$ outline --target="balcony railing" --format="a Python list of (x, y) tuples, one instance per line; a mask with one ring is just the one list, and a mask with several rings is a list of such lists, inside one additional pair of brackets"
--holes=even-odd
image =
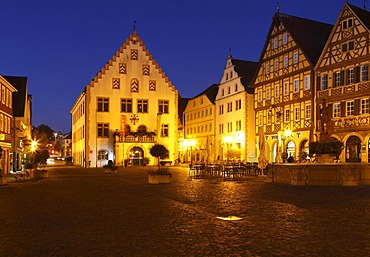
[(333, 120), (334, 124), (334, 130), (340, 130), (350, 128), (357, 128), (361, 129), (366, 128), (368, 129), (370, 126), (370, 116), (360, 116), (356, 117), (349, 117), (338, 119)]
[(121, 142), (128, 143), (133, 143), (137, 142), (144, 143), (156, 143), (157, 141), (157, 137), (155, 136), (140, 136), (126, 135), (128, 136), (120, 137), (118, 142), (123, 143)]
[(317, 92), (318, 94), (318, 98), (336, 97), (339, 96), (339, 97), (346, 96), (345, 98), (348, 98), (351, 94), (355, 92), (360, 91), (370, 90), (370, 82), (362, 82), (364, 83), (359, 83), (350, 85), (337, 87), (324, 90), (321, 90)]

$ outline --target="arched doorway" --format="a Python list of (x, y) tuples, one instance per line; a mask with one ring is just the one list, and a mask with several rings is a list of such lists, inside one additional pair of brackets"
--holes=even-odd
[(145, 165), (144, 160), (144, 152), (142, 148), (140, 147), (132, 147), (130, 151), (130, 161), (131, 165), (136, 166), (141, 166)]
[(293, 141), (289, 141), (287, 145), (286, 154), (287, 152), (287, 157), (288, 159), (291, 155), (294, 159), (296, 155), (296, 153), (295, 155), (296, 151), (296, 147), (294, 142)]
[(351, 136), (347, 139), (346, 146), (346, 162), (361, 162), (361, 140), (356, 136)]

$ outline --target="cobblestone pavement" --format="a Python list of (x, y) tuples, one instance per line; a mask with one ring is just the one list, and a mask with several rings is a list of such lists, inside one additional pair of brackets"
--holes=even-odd
[[(186, 168), (171, 168), (174, 175), (171, 184), (151, 185), (147, 183), (147, 168), (123, 168), (116, 174), (104, 174), (103, 169), (80, 169), (72, 167), (49, 168), (50, 178), (41, 180), (29, 179), (24, 181), (12, 182), (0, 187), (0, 256), (152, 256), (326, 256), (352, 256), (361, 257), (370, 256), (370, 187), (297, 187), (272, 184), (265, 178), (251, 177), (242, 182), (225, 182), (213, 179), (188, 180)], [(218, 217), (238, 216), (242, 220), (226, 221)]]

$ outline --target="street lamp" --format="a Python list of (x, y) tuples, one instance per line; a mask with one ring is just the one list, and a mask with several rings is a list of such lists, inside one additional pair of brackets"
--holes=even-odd
[(56, 143), (56, 139), (58, 135), (59, 134), (55, 132), (54, 134), (55, 138), (54, 147), (55, 148)]

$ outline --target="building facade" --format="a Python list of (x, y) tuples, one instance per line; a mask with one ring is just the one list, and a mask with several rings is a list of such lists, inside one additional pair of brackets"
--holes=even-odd
[(345, 144), (345, 148), (339, 159), (344, 162), (370, 162), (370, 111), (369, 107), (370, 97), (369, 64), (370, 66), (370, 45), (369, 41), (370, 33), (370, 12), (345, 2), (324, 49), (316, 66), (317, 84), (317, 117), (318, 137), (322, 129), (320, 119), (322, 114), (323, 107), (327, 107), (329, 111), (328, 114), (331, 120), (329, 129), (333, 137), (341, 141)]
[(13, 113), (11, 136), (12, 136), (12, 151), (10, 154), (10, 171), (18, 171), (22, 169), (22, 161), (24, 160), (26, 152), (26, 146), (29, 145), (32, 139), (32, 97), (28, 93), (28, 77), (10, 76), (3, 76), (16, 90), (12, 95)]
[(179, 145), (181, 154), (180, 155), (180, 163), (213, 163), (215, 159), (215, 97), (218, 91), (218, 84), (214, 84), (193, 98), (189, 100), (183, 113), (184, 127), (184, 137), (180, 139)]
[(70, 112), (72, 116), (72, 148), (74, 163), (87, 167), (102, 167), (110, 160), (119, 165), (130, 164), (134, 165), (155, 164), (156, 159), (150, 155), (150, 148), (157, 143), (165, 145), (168, 150), (167, 158), (174, 163), (178, 158), (177, 138), (178, 132), (178, 92), (148, 51), (135, 30), (103, 69), (95, 76), (76, 101)]
[(12, 155), (11, 156), (12, 150), (12, 137), (13, 125), (12, 127), (13, 121), (13, 99), (12, 94), (17, 91), (3, 76), (0, 76), (0, 84), (1, 88), (0, 95), (0, 169), (3, 174), (7, 174), (10, 172)]
[(266, 154), (268, 162), (285, 162), (290, 155), (297, 160), (301, 152), (308, 152), (308, 143), (313, 140), (313, 136), (315, 132), (314, 114), (315, 78), (314, 68), (333, 26), (327, 24), (284, 14), (276, 13), (273, 18), (260, 59), (257, 73), (253, 83), (255, 90), (254, 104), (256, 119), (255, 131), (256, 135), (262, 130), (265, 136)]
[(223, 162), (241, 161), (248, 162), (252, 162), (256, 161), (256, 149), (254, 128), (255, 128), (253, 87), (250, 85), (257, 68), (257, 63), (255, 62), (234, 59), (230, 54), (226, 60), (226, 64), (216, 97), (216, 123), (215, 121), (216, 129), (216, 160)]

